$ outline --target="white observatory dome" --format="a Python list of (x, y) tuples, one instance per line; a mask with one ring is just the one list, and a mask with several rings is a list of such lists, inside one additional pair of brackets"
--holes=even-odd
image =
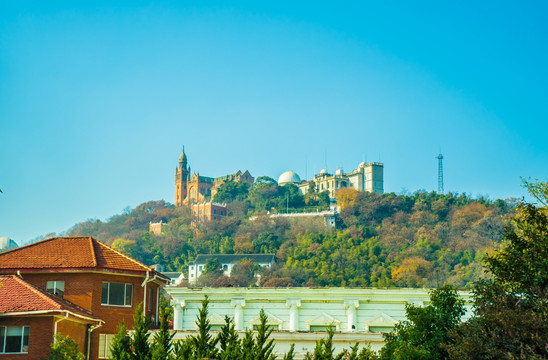
[(327, 170), (326, 169), (322, 169), (319, 173), (320, 175), (327, 174)]
[(286, 171), (279, 176), (278, 183), (279, 185), (292, 184), (297, 184), (301, 182), (301, 180), (298, 174), (297, 174), (293, 171)]
[(343, 174), (342, 169), (338, 168), (340, 169), (337, 169), (335, 174), (338, 175), (342, 175)]

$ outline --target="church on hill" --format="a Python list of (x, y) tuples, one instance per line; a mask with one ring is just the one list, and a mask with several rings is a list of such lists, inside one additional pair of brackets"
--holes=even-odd
[(175, 206), (189, 206), (193, 204), (210, 202), (215, 195), (219, 187), (226, 182), (237, 181), (247, 182), (251, 185), (254, 181), (254, 177), (246, 169), (244, 172), (238, 171), (235, 173), (215, 178), (211, 177), (201, 176), (198, 172), (192, 173), (185, 153), (184, 147), (179, 159), (179, 163), (175, 171)]

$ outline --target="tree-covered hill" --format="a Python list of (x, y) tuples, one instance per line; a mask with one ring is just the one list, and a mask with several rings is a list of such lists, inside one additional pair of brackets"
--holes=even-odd
[[(294, 185), (279, 186), (270, 178), (260, 177), (252, 187), (240, 184), (228, 183), (222, 187), (214, 200), (228, 203), (229, 216), (220, 221), (210, 222), (196, 228), (191, 226), (191, 215), (188, 208), (174, 206), (163, 201), (150, 201), (105, 221), (91, 220), (75, 225), (66, 235), (91, 235), (147, 264), (164, 264), (167, 269), (186, 271), (188, 262), (200, 253), (275, 253), (279, 262), (261, 275), (261, 286), (390, 286), (433, 287), (447, 282), (458, 287), (469, 287), (472, 282), (482, 277), (481, 258), (501, 241), (504, 226), (513, 215), (514, 205), (511, 201), (474, 199), (464, 194), (442, 194), (419, 192), (409, 195), (362, 193), (347, 188), (337, 194), (338, 204), (341, 208), (336, 230), (328, 231), (306, 226), (283, 218), (271, 218), (266, 213), (291, 211), (296, 212), (324, 209), (330, 204), (326, 193), (301, 195)], [(218, 284), (240, 286), (250, 285), (255, 279), (216, 279), (211, 274), (203, 279), (203, 285)], [(149, 233), (149, 222), (167, 222), (160, 236)], [(251, 220), (250, 215), (258, 215)]]

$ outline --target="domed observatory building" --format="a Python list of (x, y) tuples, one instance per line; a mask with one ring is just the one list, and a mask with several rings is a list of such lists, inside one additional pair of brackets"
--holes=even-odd
[(283, 173), (282, 173), (278, 179), (278, 185), (282, 186), (288, 184), (292, 184), (297, 185), (301, 183), (301, 180), (298, 174), (293, 171), (287, 171)]
[[(334, 174), (328, 173), (327, 169), (322, 169), (318, 174), (314, 175), (312, 180), (301, 182), (298, 186), (302, 193), (305, 194), (310, 191), (313, 183), (314, 191), (319, 192), (328, 191), (330, 197), (334, 199), (336, 191), (343, 188), (350, 187), (360, 191), (374, 192), (380, 194), (384, 193), (383, 182), (383, 164), (376, 162), (368, 163), (362, 162), (356, 169), (349, 173), (345, 173), (342, 169), (338, 169)], [(285, 172), (283, 175), (290, 172)]]

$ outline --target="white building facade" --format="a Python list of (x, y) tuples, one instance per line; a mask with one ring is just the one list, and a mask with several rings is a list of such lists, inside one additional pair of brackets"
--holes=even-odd
[(296, 185), (304, 195), (313, 189), (317, 193), (328, 191), (330, 198), (334, 198), (337, 190), (349, 187), (361, 192), (374, 192), (380, 194), (384, 193), (383, 177), (384, 167), (382, 163), (376, 162), (367, 163), (363, 162), (350, 173), (344, 173), (342, 169), (339, 169), (333, 174), (328, 173), (326, 169), (321, 170), (318, 174), (314, 175), (313, 179), (308, 181), (301, 181), (297, 174), (292, 171), (283, 172), (278, 181), (278, 185), (284, 185), (290, 183)]
[(189, 263), (188, 268), (188, 272), (189, 274), (188, 279), (190, 283), (196, 283), (199, 277), (205, 269), (205, 266), (208, 260), (216, 260), (218, 261), (225, 276), (230, 276), (230, 275), (235, 264), (244, 259), (248, 259), (262, 267), (271, 267), (275, 261), (275, 254), (199, 254), (194, 261)]
[[(243, 332), (248, 329), (254, 329), (259, 323), (259, 313), (263, 308), (268, 318), (267, 324), (273, 329), (272, 338), (275, 339), (276, 353), (281, 355), (289, 351), (290, 345), (295, 343), (296, 358), (304, 358), (305, 353), (313, 351), (316, 341), (325, 337), (327, 328), (331, 326), (335, 329), (334, 344), (339, 352), (352, 346), (358, 341), (362, 347), (368, 345), (374, 350), (379, 350), (383, 345), (382, 333), (391, 331), (396, 323), (405, 319), (405, 304), (413, 304), (421, 306), (429, 304), (429, 295), (426, 289), (393, 288), (389, 289), (359, 288), (203, 288), (165, 287), (166, 292), (171, 296), (174, 310), (174, 328), (177, 332), (175, 338), (185, 338), (196, 331), (196, 317), (205, 295), (209, 298), (209, 319), (213, 329), (218, 330), (224, 323), (224, 316), (227, 315), (233, 319), (237, 330)], [(471, 314), (471, 294), (467, 292), (460, 292), (466, 303), (467, 317)]]

